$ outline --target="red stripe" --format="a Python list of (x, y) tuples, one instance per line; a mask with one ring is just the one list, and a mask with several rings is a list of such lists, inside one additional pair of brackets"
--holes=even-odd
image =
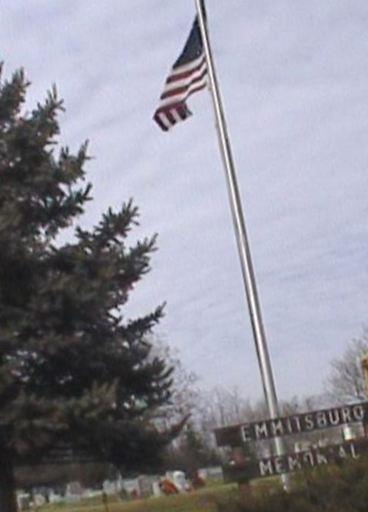
[(205, 69), (201, 75), (192, 81), (186, 86), (168, 91), (162, 94), (160, 99), (162, 100), (170, 97), (185, 93), (189, 87), (197, 82), (201, 81), (206, 75), (207, 73), (207, 69)]
[(207, 84), (201, 84), (201, 85), (195, 88), (189, 92), (188, 97), (192, 95), (192, 94), (201, 90), (205, 88)]
[(191, 113), (188, 108), (185, 104), (181, 105), (177, 108), (177, 111), (182, 120), (184, 120), (191, 115)]
[(174, 108), (178, 110), (179, 109), (182, 107), (184, 107), (185, 109), (186, 106), (184, 102), (176, 102), (163, 107), (161, 107), (157, 109), (155, 114), (161, 113), (162, 112), (166, 114), (168, 110), (172, 109)]
[(171, 106), (170, 109), (170, 110), (165, 111), (166, 117), (167, 115), (168, 120), (172, 126), (176, 124), (176, 121), (174, 117), (171, 112), (172, 109), (174, 108), (176, 108)]
[(157, 111), (154, 116), (153, 118), (163, 131), (168, 131), (169, 129), (161, 120), (158, 114), (159, 112)]
[(170, 75), (167, 79), (166, 84), (167, 84), (190, 77), (193, 73), (199, 70), (203, 65), (205, 61), (205, 57), (204, 56), (200, 64), (191, 70), (177, 74), (173, 75)]
[[(173, 126), (178, 122), (173, 116), (171, 112), (174, 110), (176, 111), (182, 121), (186, 120), (186, 119), (192, 115), (192, 114), (185, 102), (180, 102), (173, 105), (168, 106), (157, 110), (153, 118), (163, 131), (167, 131), (170, 129), (161, 121), (159, 114), (162, 114), (166, 116), (166, 120)], [(199, 90), (203, 87), (199, 87), (195, 90)]]

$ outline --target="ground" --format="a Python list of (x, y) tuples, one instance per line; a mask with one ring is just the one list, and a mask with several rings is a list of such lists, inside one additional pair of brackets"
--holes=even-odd
[[(151, 498), (144, 500), (137, 500), (126, 502), (117, 502), (115, 498), (110, 497), (108, 508), (110, 512), (217, 512), (216, 502), (220, 499), (223, 500), (237, 492), (237, 485), (222, 485), (220, 486), (212, 487), (184, 495), (172, 496), (155, 498)], [(52, 505), (41, 507), (38, 512), (107, 512), (100, 499), (94, 499), (76, 504), (64, 505)]]

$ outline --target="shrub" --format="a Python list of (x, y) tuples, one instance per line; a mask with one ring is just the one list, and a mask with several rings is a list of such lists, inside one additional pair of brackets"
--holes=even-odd
[(340, 465), (332, 465), (319, 468), (311, 471), (300, 473), (293, 477), (292, 484), (292, 490), (289, 494), (284, 491), (276, 481), (268, 485), (261, 485), (257, 482), (252, 482), (250, 493), (241, 495), (235, 499), (219, 502), (218, 507), (219, 512), (360, 512), (368, 512), (368, 459), (362, 459), (355, 461), (347, 461)]

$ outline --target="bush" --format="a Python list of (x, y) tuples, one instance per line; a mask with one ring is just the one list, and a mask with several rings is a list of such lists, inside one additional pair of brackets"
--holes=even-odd
[(267, 486), (258, 484), (258, 482), (253, 483), (249, 495), (244, 495), (236, 500), (218, 503), (218, 512), (359, 512), (368, 512), (368, 459), (362, 459), (357, 461), (350, 461), (340, 465), (332, 465), (319, 468), (312, 471), (297, 474), (293, 479), (292, 491), (288, 494), (282, 490), (277, 482)]

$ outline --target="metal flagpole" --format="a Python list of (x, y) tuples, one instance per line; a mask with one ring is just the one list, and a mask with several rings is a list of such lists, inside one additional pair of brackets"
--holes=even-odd
[[(279, 409), (274, 378), (263, 324), (255, 277), (245, 223), (240, 194), (224, 112), (211, 50), (205, 13), (204, 0), (195, 0), (207, 64), (211, 93), (216, 120), (219, 143), (225, 171), (228, 191), (239, 254), (251, 322), (265, 398), (270, 418), (279, 417)], [(275, 438), (275, 446), (277, 454), (281, 455), (284, 451), (283, 443), (280, 438)], [(283, 475), (284, 485), (287, 485), (286, 475)]]

